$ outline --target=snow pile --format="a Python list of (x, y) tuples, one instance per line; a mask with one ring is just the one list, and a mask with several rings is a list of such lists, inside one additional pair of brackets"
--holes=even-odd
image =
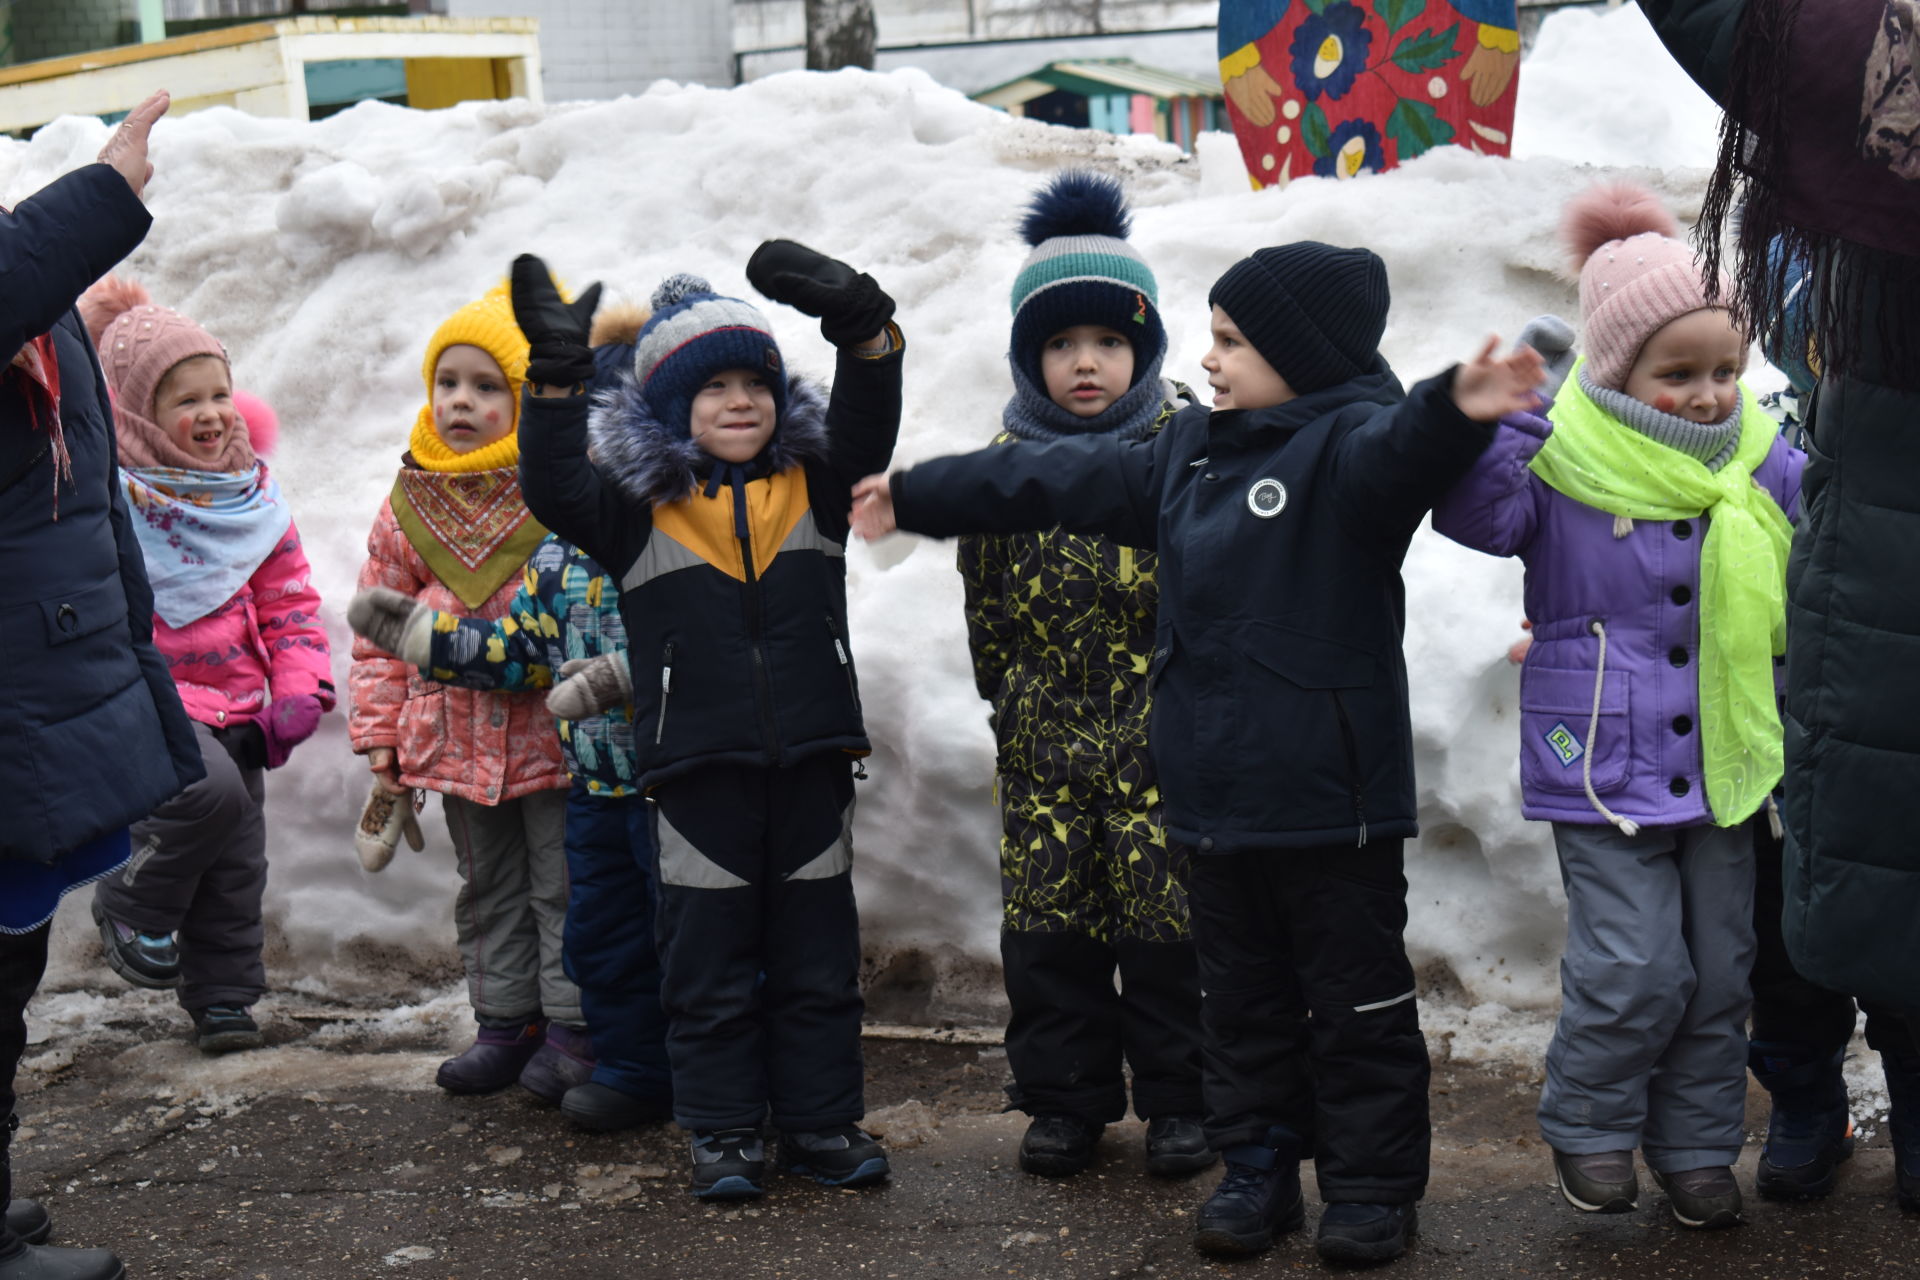
[[(602, 278), (614, 294), (640, 301), (665, 274), (690, 269), (745, 297), (744, 262), (761, 238), (794, 237), (869, 270), (896, 297), (909, 346), (900, 463), (971, 448), (993, 436), (1006, 394), (1007, 290), (1024, 253), (1013, 227), (1026, 195), (1057, 166), (1088, 162), (1124, 176), (1137, 207), (1135, 241), (1158, 272), (1172, 340), (1168, 372), (1201, 385), (1208, 285), (1235, 259), (1260, 246), (1302, 237), (1370, 245), (1386, 259), (1396, 297), (1384, 349), (1407, 381), (1429, 374), (1541, 311), (1575, 312), (1552, 233), (1562, 202), (1600, 174), (1578, 161), (1630, 164), (1685, 217), (1695, 212), (1711, 147), (1711, 109), (1628, 7), (1599, 16), (1574, 11), (1549, 19), (1523, 81), (1516, 162), (1443, 148), (1391, 175), (1250, 193), (1231, 148), (1208, 143), (1203, 167), (1165, 144), (1014, 121), (910, 71), (774, 76), (731, 91), (660, 84), (641, 96), (594, 104), (474, 103), (430, 114), (370, 102), (314, 125), (213, 110), (162, 123), (155, 134), (154, 229), (124, 268), (230, 344), (239, 384), (269, 399), (284, 423), (276, 462), (327, 603), (338, 683), (346, 682), (344, 607), (422, 394), (420, 353), (440, 319), (502, 278), (515, 253), (536, 250), (575, 286)], [(931, 991), (936, 1009), (992, 1000), (998, 905), (992, 742), (970, 678), (952, 546), (903, 538), (849, 552), (853, 625), (876, 754), (860, 793), (857, 876), (874, 974)], [(1514, 718), (1517, 675), (1502, 658), (1520, 619), (1519, 570), (1423, 534), (1406, 564), (1411, 678), (1425, 836), (1410, 854), (1413, 950), (1431, 989), (1462, 1004), (1540, 1007), (1553, 1001), (1562, 899), (1545, 829), (1519, 819)], [(270, 782), (272, 981), (339, 1001), (421, 1003), (459, 975), (451, 944), (452, 860), (435, 814), (430, 848), (370, 877), (354, 861), (349, 836), (368, 784), (336, 715)], [(94, 155), (106, 132), (94, 119), (62, 119), (26, 143), (0, 140), (0, 199), (11, 203)], [(54, 957), (53, 986), (117, 985), (89, 963), (84, 894), (63, 913)], [(784, 346), (799, 367), (829, 374), (832, 357), (810, 320), (767, 304)], [(1466, 1023), (1494, 1036), (1493, 1016)]]

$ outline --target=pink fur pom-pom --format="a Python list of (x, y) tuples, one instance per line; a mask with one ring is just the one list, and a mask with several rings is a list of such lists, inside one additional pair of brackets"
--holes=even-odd
[(1681, 229), (1671, 212), (1652, 191), (1636, 183), (1622, 182), (1592, 186), (1571, 200), (1564, 211), (1560, 236), (1571, 257), (1572, 272), (1577, 277), (1591, 255), (1608, 243), (1651, 232), (1678, 240)]
[(98, 281), (81, 296), (77, 305), (92, 340), (97, 347), (105, 330), (115, 318), (134, 307), (151, 303), (152, 299), (145, 287), (132, 279), (108, 276)]
[(278, 428), (277, 414), (264, 400), (247, 391), (235, 389), (232, 394), (233, 406), (245, 423), (254, 454), (263, 457), (269, 455), (277, 442)]

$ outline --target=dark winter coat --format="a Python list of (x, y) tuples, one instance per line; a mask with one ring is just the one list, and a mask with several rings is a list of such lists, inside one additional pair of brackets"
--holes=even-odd
[(936, 536), (1062, 527), (1157, 552), (1160, 597), (1152, 667), (1151, 746), (1165, 796), (1169, 834), (1205, 853), (1343, 844), (1418, 833), (1403, 637), (1405, 592), (1398, 571), (1411, 538), (1426, 512), (1486, 447), (1494, 427), (1469, 421), (1451, 404), (1449, 373), (1404, 393), (1383, 361), (1361, 377), (1275, 407), (1248, 411), (1183, 410), (1155, 439), (1129, 444), (1105, 438), (1015, 444), (924, 464), (894, 477), (893, 492), (899, 527)]
[(51, 862), (75, 847), (137, 821), (204, 774), (194, 734), (152, 636), (153, 599), (117, 477), (117, 454), (107, 391), (98, 359), (73, 305), (81, 293), (140, 242), (151, 219), (120, 174), (98, 163), (68, 174), (0, 218), (0, 370), (35, 337), (52, 332), (60, 375), (60, 417), (72, 468), (72, 482), (60, 481), (55, 519), (55, 464), (46, 429), (36, 429), (19, 373), (8, 368), (0, 389), (0, 726), (0, 858)]
[[(1920, 470), (1920, 350), (1883, 351), (1882, 330), (1920, 336), (1920, 296), (1904, 291), (1885, 309), (1871, 293), (1856, 347), (1866, 358), (1844, 379), (1828, 375), (1807, 406), (1803, 512), (1788, 565), (1785, 819), (1787, 834), (1784, 935), (1796, 969), (1819, 985), (1898, 1008), (1920, 1008), (1920, 839), (1916, 839), (1911, 797), (1920, 779)], [(1816, 154), (1794, 153), (1788, 211), (1826, 240), (1843, 276), (1885, 225), (1872, 219), (1898, 207), (1920, 210), (1920, 177), (1897, 182), (1884, 161), (1862, 156), (1857, 147), (1868, 48), (1886, 11), (1877, 0), (1820, 9), (1858, 22), (1803, 19), (1796, 39), (1832, 47), (1827, 58), (1788, 57), (1797, 85), (1791, 124), (1804, 136), (1830, 139)], [(1641, 0), (1667, 48), (1697, 82), (1724, 104), (1736, 71), (1737, 37), (1749, 7), (1745, 0)], [(1813, 224), (1806, 206), (1828, 204), (1835, 189), (1860, 193), (1858, 226)], [(1920, 219), (1910, 212), (1899, 224), (1905, 252), (1913, 256)]]
[(525, 397), (520, 428), (522, 488), (529, 508), (544, 525), (597, 560), (619, 582), (633, 678), (633, 731), (642, 787), (714, 762), (783, 767), (825, 751), (868, 752), (848, 637), (844, 558), (854, 482), (888, 466), (899, 425), (901, 349), (873, 357), (842, 351), (830, 402), (804, 380), (790, 380), (786, 411), (778, 430), (742, 485), (721, 484), (710, 497), (700, 476), (712, 461), (682, 434), (653, 419), (631, 378), (593, 401), (593, 463), (587, 458), (589, 397)]

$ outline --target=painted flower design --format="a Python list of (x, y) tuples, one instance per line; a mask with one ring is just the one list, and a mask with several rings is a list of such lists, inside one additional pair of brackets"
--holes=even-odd
[(1317, 101), (1323, 94), (1331, 101), (1345, 96), (1367, 64), (1374, 33), (1366, 25), (1366, 12), (1348, 0), (1337, 0), (1319, 13), (1306, 15), (1294, 34), (1289, 50), (1294, 82), (1308, 101)]
[(1374, 125), (1362, 119), (1352, 119), (1341, 123), (1331, 131), (1326, 153), (1315, 159), (1313, 169), (1315, 175), (1349, 179), (1364, 170), (1379, 172), (1386, 167), (1381, 135)]

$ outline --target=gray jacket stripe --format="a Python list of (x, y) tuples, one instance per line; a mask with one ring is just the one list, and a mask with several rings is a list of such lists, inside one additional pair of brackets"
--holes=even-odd
[(851, 833), (855, 803), (850, 802), (843, 814), (843, 825), (838, 837), (829, 847), (788, 875), (787, 881), (826, 879), (849, 873), (852, 862), (852, 844)]
[(655, 529), (649, 537), (645, 548), (621, 581), (621, 591), (630, 591), (660, 576), (681, 570), (697, 567), (705, 563), (699, 555), (676, 540)]
[(658, 873), (661, 884), (700, 889), (728, 889), (748, 886), (748, 881), (726, 870), (696, 848), (689, 840), (674, 829), (655, 806), (655, 838), (658, 850)]
[(845, 557), (845, 544), (828, 539), (820, 530), (810, 509), (800, 519), (779, 548), (780, 552), (799, 550), (818, 550), (831, 557)]

